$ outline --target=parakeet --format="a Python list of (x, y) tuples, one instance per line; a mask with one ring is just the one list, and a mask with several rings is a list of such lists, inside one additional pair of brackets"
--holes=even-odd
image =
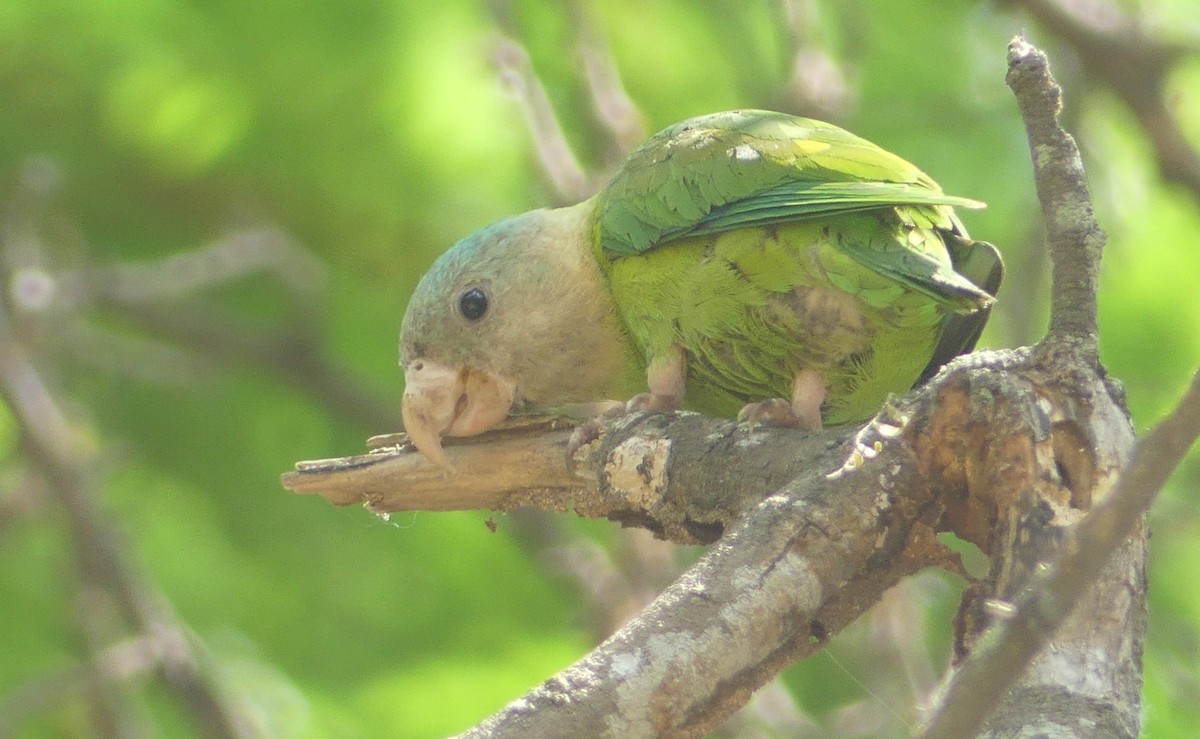
[(471, 233), (441, 256), (417, 285), (402, 323), (400, 341), (406, 385), (402, 407), (405, 428), (415, 446), (435, 463), (447, 465), (441, 437), (474, 435), (493, 427), (512, 412), (630, 398), (627, 408), (667, 411), (688, 407), (705, 413), (810, 429), (866, 419), (893, 393), (906, 391), (954, 356), (972, 348), (990, 311), (1002, 274), (1000, 256), (990, 244), (970, 241), (952, 207), (983, 207), (976, 201), (945, 195), (936, 183), (912, 164), (832, 124), (774, 112), (740, 109), (689, 119), (660, 131), (633, 152), (602, 191), (575, 206), (531, 211)]

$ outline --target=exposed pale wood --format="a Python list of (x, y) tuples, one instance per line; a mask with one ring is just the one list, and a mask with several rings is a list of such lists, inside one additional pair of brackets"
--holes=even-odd
[(452, 440), (444, 447), (453, 467), (452, 471), (435, 466), (398, 435), (395, 446), (385, 446), (354, 457), (297, 462), (295, 471), (282, 475), (283, 487), (298, 493), (317, 494), (337, 505), (363, 504), (376, 513), (417, 510), (438, 511), (463, 510), (505, 510), (535, 503), (556, 510), (565, 510), (573, 492), (583, 489), (584, 481), (569, 470), (565, 447), (573, 430), (567, 422), (553, 418), (524, 422), (459, 444)]

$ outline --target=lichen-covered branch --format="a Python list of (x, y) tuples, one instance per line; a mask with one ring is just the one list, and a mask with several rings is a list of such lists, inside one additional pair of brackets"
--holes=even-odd
[[(966, 357), (853, 440), (850, 433), (808, 435), (778, 430), (753, 432), (733, 424), (693, 415), (637, 415), (606, 421), (595, 444), (585, 446), (575, 460), (576, 483), (562, 487), (555, 499), (528, 500), (561, 508), (570, 494), (578, 511), (649, 527), (678, 540), (705, 540), (726, 531), (710, 552), (651, 607), (593, 653), (475, 729), (475, 736), (555, 735), (571, 731), (610, 736), (703, 735), (790, 662), (808, 654), (877, 601), (891, 583), (934, 563), (956, 570), (956, 560), (933, 539), (937, 531), (949, 528), (1004, 562), (998, 549), (1011, 546), (1001, 517), (1034, 487), (1063, 509), (1056, 526), (1080, 517), (1095, 489), (1111, 481), (1069, 453), (1071, 435), (1101, 420), (1127, 426), (1099, 380), (1070, 372), (1071, 353), (1008, 352)], [(456, 463), (471, 464), (472, 446), (492, 447), (499, 438), (453, 447)], [(856, 448), (881, 451), (833, 476)], [(349, 486), (336, 493), (343, 502), (363, 502)], [(565, 430), (535, 432), (564, 446)], [(526, 486), (548, 490), (554, 486), (528, 477)], [(325, 465), (321, 485), (340, 475)], [(403, 481), (371, 482), (375, 492)], [(442, 486), (451, 487), (454, 476), (438, 471)], [(546, 483), (571, 470), (564, 463)], [(308, 473), (301, 472), (288, 479), (293, 486)], [(425, 490), (422, 500), (431, 501), (437, 491)], [(1044, 499), (1028, 497), (1038, 511)], [(410, 453), (412, 465), (427, 464)], [(405, 497), (393, 494), (388, 506)]]
[[(941, 487), (929, 481), (945, 478), (941, 461), (923, 469), (914, 462), (914, 443), (929, 448), (935, 443), (917, 441), (936, 432), (942, 442), (952, 438), (978, 455), (987, 438), (967, 439), (966, 416), (943, 414), (945, 404), (959, 401), (930, 389), (916, 397), (904, 436), (884, 443), (878, 456), (832, 479), (854, 444), (844, 436), (795, 455), (802, 468), (793, 480), (767, 496), (740, 518), (710, 551), (639, 616), (587, 656), (464, 735), (468, 737), (568, 736), (702, 736), (746, 701), (751, 693), (796, 659), (821, 649), (826, 640), (872, 605), (885, 590), (901, 578), (935, 563), (954, 568), (954, 557), (934, 539)], [(740, 454), (711, 450), (669, 465), (666, 475), (693, 473), (697, 482), (725, 467), (729, 478), (753, 469)], [(601, 444), (595, 464), (601, 467), (621, 446), (644, 443), (635, 436)], [(674, 448), (691, 445), (688, 439), (671, 437), (670, 424), (664, 424), (665, 437), (652, 431), (644, 441), (651, 447), (669, 437)], [(939, 417), (958, 419), (953, 429), (932, 421)], [(948, 386), (966, 381), (953, 373), (942, 380)]]

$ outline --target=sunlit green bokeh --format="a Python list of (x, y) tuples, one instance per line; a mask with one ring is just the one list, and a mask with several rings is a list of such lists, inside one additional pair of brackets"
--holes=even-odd
[[(518, 101), (497, 79), (495, 53), (503, 33), (522, 41), (582, 163), (600, 167), (610, 155), (587, 92), (579, 46), (580, 17), (604, 41), (648, 131), (697, 113), (737, 107), (788, 107), (794, 43), (781, 2), (626, 0), (571, 4), (537, 2), (358, 0), (343, 3), (11, 0), (0, 4), (0, 222), (7, 250), (22, 233), (38, 234), (50, 271), (164, 257), (195, 248), (247, 224), (273, 224), (318, 258), (327, 272), (305, 318), (327, 357), (378, 401), (376, 418), (399, 420), (396, 333), (410, 290), (435, 256), (476, 226), (556, 199), (539, 169)], [(103, 505), (139, 571), (155, 583), (205, 644), (218, 674), (265, 733), (286, 737), (439, 736), (468, 727), (584, 653), (591, 643), (582, 593), (540, 564), (506, 516), (492, 534), (482, 513), (395, 515), (389, 520), (282, 491), (277, 476), (297, 460), (357, 453), (368, 435), (393, 430), (340, 412), (275, 371), (230, 356), (166, 374), (108, 342), (140, 335), (127, 321), (86, 312), (33, 318), (30, 349), (61, 401), (101, 448)], [(1125, 388), (1140, 433), (1170, 409), (1200, 358), (1199, 205), (1189, 192), (1162, 183), (1136, 121), (1116, 99), (1080, 79), (1067, 51), (1021, 16), (1002, 14), (989, 2), (813, 2), (799, 35), (840, 69), (844, 86), (836, 121), (917, 163), (952, 193), (988, 201), (988, 210), (965, 215), (971, 234), (999, 245), (1009, 265), (1009, 281), (983, 343), (1009, 347), (1041, 336), (1048, 284), (1024, 132), (1003, 79), (1006, 41), (1025, 29), (1046, 45), (1068, 91), (1068, 121), (1082, 144), (1100, 220), (1110, 237), (1100, 302), (1103, 359)], [(11, 507), (0, 534), (0, 697), (85, 655), (72, 546), (61, 510), (46, 499)], [(1151, 628), (1146, 665), (1146, 737), (1194, 736), (1200, 688), (1200, 602), (1194, 573), (1200, 570), (1200, 466), (1193, 458), (1175, 478), (1153, 520)], [(787, 674), (800, 705), (820, 721), (850, 701), (878, 700), (885, 712), (910, 712), (903, 696), (864, 693), (873, 664), (854, 649), (855, 638)], [(279, 281), (259, 273), (191, 298), (239, 324), (269, 328), (295, 314)], [(958, 585), (950, 578), (925, 580), (932, 659), (944, 665)], [(31, 500), (13, 421), (0, 414), (0, 494), (6, 502)], [(21, 737), (85, 736), (89, 718), (81, 701), (67, 701), (24, 722)], [(1192, 63), (1171, 80), (1175, 112), (1200, 147), (1200, 63)], [(146, 698), (151, 722), (165, 737), (195, 731), (178, 705), (155, 687)], [(1161, 28), (1189, 19), (1188, 1), (1154, 3)], [(608, 525), (575, 526), (574, 536), (607, 536)]]

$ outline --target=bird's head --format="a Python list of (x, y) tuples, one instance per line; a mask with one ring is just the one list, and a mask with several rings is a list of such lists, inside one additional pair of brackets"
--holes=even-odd
[(578, 321), (597, 323), (606, 310), (604, 300), (593, 297), (598, 269), (587, 245), (589, 209), (580, 207), (534, 211), (499, 222), (467, 236), (439, 258), (416, 287), (401, 326), (400, 350), (406, 385), (402, 408), (405, 428), (413, 444), (433, 462), (449, 467), (441, 442), (441, 436), (471, 436), (495, 427), (517, 405), (550, 406), (575, 400), (596, 388), (579, 387), (587, 371), (577, 368), (580, 343)]

